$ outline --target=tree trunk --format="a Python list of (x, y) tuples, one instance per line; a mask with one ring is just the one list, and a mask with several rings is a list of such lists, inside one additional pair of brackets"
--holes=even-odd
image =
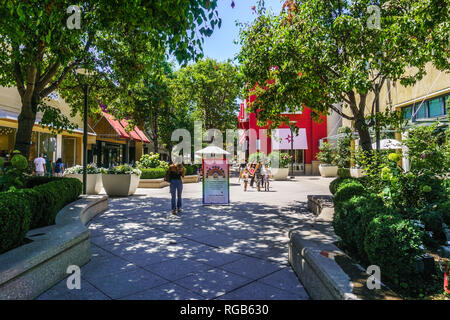
[(21, 112), (18, 118), (18, 128), (16, 134), (15, 145), (14, 149), (20, 151), (22, 155), (28, 159), (30, 155), (30, 150), (32, 133), (34, 124), (36, 119), (37, 103), (38, 99), (33, 98), (29, 101), (22, 101), (22, 107)]
[(356, 115), (355, 125), (355, 129), (356, 129), (359, 135), (360, 141), (359, 143), (362, 149), (365, 151), (371, 152), (372, 150), (372, 144), (368, 126), (366, 125), (364, 116), (362, 116), (358, 114), (359, 115)]

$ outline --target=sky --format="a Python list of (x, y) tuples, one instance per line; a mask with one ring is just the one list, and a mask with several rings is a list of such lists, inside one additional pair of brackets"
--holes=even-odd
[[(234, 0), (235, 5), (233, 9), (231, 6), (232, 0), (218, 0), (218, 6), (217, 10), (219, 16), (222, 20), (222, 25), (220, 29), (216, 28), (211, 36), (212, 37), (206, 37), (203, 45), (203, 50), (205, 58), (209, 58), (221, 61), (225, 61), (228, 59), (234, 59), (239, 51), (240, 47), (238, 44), (234, 44), (234, 40), (238, 40), (239, 36), (239, 26), (236, 26), (236, 21), (247, 23), (253, 21), (256, 17), (256, 13), (253, 12), (252, 7), (257, 5), (258, 0)], [(281, 11), (282, 4), (285, 0), (265, 0), (265, 6), (267, 10), (277, 13)]]
[[(221, 61), (227, 60), (228, 58), (233, 59), (239, 51), (240, 46), (232, 41), (239, 38), (239, 28), (236, 24), (236, 19), (240, 22), (251, 22), (256, 18), (256, 14), (252, 11), (251, 7), (257, 4), (257, 0), (234, 0), (235, 6), (233, 9), (231, 6), (232, 0), (218, 0), (218, 9), (217, 9), (219, 16), (222, 20), (222, 24), (221, 28), (214, 31), (211, 37), (205, 38), (204, 47), (204, 56)], [(265, 0), (265, 7), (277, 13), (280, 12), (282, 5), (282, 0)]]

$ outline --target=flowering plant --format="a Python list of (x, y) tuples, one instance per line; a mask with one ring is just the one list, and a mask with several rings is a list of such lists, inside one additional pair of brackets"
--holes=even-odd
[[(83, 166), (79, 165), (78, 165), (68, 168), (64, 171), (64, 175), (73, 174), (83, 174)], [(93, 163), (87, 165), (87, 174), (98, 174), (106, 172), (104, 168), (97, 168), (97, 166)]]
[(142, 174), (141, 170), (131, 167), (130, 165), (124, 164), (125, 165), (121, 165), (109, 168), (106, 172), (108, 174), (134, 174), (139, 176)]
[(291, 162), (292, 158), (289, 154), (281, 152), (275, 151), (269, 155), (269, 166), (273, 168), (288, 168), (288, 167)]

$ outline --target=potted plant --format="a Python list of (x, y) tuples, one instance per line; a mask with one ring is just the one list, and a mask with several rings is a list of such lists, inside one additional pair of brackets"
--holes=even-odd
[[(102, 176), (103, 168), (97, 168), (95, 164), (87, 164), (87, 177), (86, 190), (87, 194), (92, 194), (96, 195), (101, 191), (102, 185)], [(75, 178), (83, 182), (83, 166), (77, 164), (76, 166), (68, 168), (64, 171), (64, 177)]]
[(110, 196), (128, 196), (134, 194), (139, 184), (141, 174), (141, 170), (133, 168), (129, 165), (125, 164), (109, 168), (102, 176), (103, 186), (106, 193)]
[(289, 154), (277, 151), (275, 151), (269, 154), (268, 160), (271, 176), (274, 180), (286, 180), (288, 176), (289, 172), (289, 165), (291, 161), (291, 157)]
[(159, 159), (160, 155), (156, 153), (151, 152), (150, 154), (145, 154), (136, 162), (136, 166), (141, 172), (140, 180), (138, 186), (140, 188), (161, 188), (165, 187), (169, 185), (165, 180), (164, 182), (164, 177), (168, 168), (168, 163)]
[(322, 177), (333, 177), (337, 176), (338, 171), (338, 167), (336, 164), (336, 153), (331, 144), (325, 142), (321, 145), (319, 149), (320, 151), (317, 155), (317, 159), (322, 162), (319, 166), (319, 171)]
[(362, 153), (362, 149), (359, 147), (354, 153), (352, 157), (353, 158), (353, 162), (355, 165), (350, 168), (350, 173), (351, 177), (358, 178), (365, 176), (366, 174), (365, 170), (362, 167), (363, 157)]

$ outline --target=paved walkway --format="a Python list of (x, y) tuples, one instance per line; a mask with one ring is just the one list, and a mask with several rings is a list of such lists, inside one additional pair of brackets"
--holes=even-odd
[(288, 232), (300, 223), (313, 220), (313, 215), (306, 210), (306, 194), (329, 194), (328, 185), (331, 179), (315, 177), (297, 177), (295, 181), (273, 182), (271, 192), (258, 192), (250, 188), (245, 194), (235, 178), (231, 180), (231, 206), (201, 206), (201, 184), (184, 184), (184, 212), (177, 217), (169, 214), (170, 205), (168, 189), (138, 189), (135, 196), (126, 198), (110, 198), (109, 209), (92, 220), (90, 224), (92, 248), (92, 260), (81, 268), (81, 290), (68, 290), (64, 280), (40, 296), (39, 299), (201, 299), (231, 299), (235, 300), (276, 299), (310, 299), (288, 263)]

